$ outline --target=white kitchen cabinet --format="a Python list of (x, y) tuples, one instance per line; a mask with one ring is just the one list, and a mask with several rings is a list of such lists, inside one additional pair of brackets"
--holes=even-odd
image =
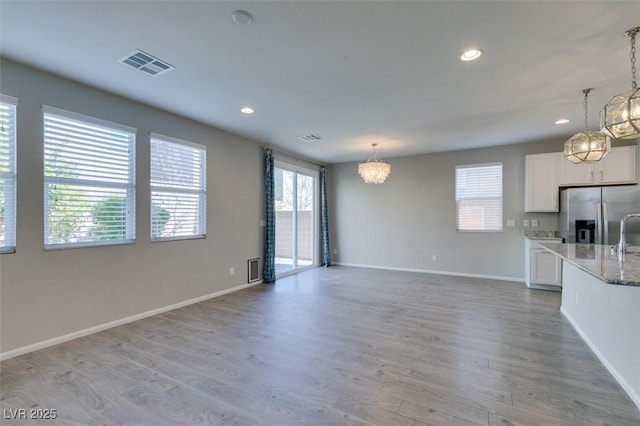
[(633, 183), (638, 183), (638, 156), (637, 145), (612, 148), (611, 152), (600, 161), (595, 163), (587, 164), (582, 163), (578, 164), (574, 164), (563, 158), (559, 163), (558, 172), (558, 182), (559, 186), (578, 186), (601, 185)]
[(597, 178), (599, 184), (635, 183), (638, 183), (638, 145), (626, 146), (613, 148), (611, 152), (598, 163), (594, 163), (597, 165)]
[(560, 186), (589, 185), (595, 185), (595, 163), (588, 164), (586, 163), (582, 163), (574, 164), (567, 160), (563, 156), (558, 166), (558, 180)]
[[(560, 289), (562, 281), (562, 262), (561, 258), (539, 246), (536, 240), (526, 239), (526, 257), (525, 262), (526, 266), (525, 277), (526, 286), (534, 288), (553, 289)], [(562, 242), (562, 239), (546, 239), (542, 241), (553, 242)]]
[(524, 212), (558, 212), (559, 203), (558, 196), (558, 182), (557, 178), (558, 164), (563, 153), (545, 153), (525, 156), (525, 201)]

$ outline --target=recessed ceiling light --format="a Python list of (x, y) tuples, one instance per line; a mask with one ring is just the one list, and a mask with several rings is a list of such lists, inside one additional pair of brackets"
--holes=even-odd
[(238, 10), (233, 12), (232, 17), (235, 23), (242, 25), (247, 25), (252, 23), (253, 21), (253, 17), (249, 12), (242, 10)]
[(570, 122), (570, 120), (565, 118), (563, 118), (555, 121), (556, 126), (557, 125), (560, 125), (565, 124)]
[(254, 113), (254, 109), (250, 107), (244, 107), (240, 109), (243, 114), (252, 114)]
[(460, 58), (463, 61), (471, 61), (476, 59), (480, 57), (482, 53), (481, 50), (475, 49), (470, 49), (462, 54)]

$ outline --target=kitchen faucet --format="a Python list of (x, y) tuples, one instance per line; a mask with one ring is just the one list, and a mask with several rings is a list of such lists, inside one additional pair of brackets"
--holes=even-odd
[(617, 246), (617, 250), (619, 255), (624, 255), (627, 251), (626, 245), (625, 226), (626, 220), (633, 217), (640, 218), (640, 213), (635, 213), (633, 214), (629, 214), (623, 217), (620, 222), (620, 240)]

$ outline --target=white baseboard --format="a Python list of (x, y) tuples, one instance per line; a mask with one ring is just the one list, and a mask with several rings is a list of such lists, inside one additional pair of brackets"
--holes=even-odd
[(247, 288), (263, 283), (261, 279), (260, 281), (244, 284), (227, 289), (205, 295), (180, 302), (127, 317), (84, 329), (60, 336), (4, 352), (0, 352), (0, 361), (8, 359), (75, 339), (132, 322), (156, 315), (169, 311), (217, 297)]
[(640, 396), (622, 376), (600, 351), (590, 339), (586, 335), (579, 326), (565, 309), (561, 307), (561, 313), (569, 322), (584, 341), (605, 367), (620, 385), (640, 410)]
[(516, 277), (500, 276), (476, 274), (446, 271), (421, 269), (386, 266), (362, 264), (347, 263), (341, 262), (332, 262), (333, 265), (345, 266), (362, 268), (366, 268), (386, 270), (408, 272), (426, 273), (431, 274), (476, 278), (524, 283), (525, 282), (524, 278)]

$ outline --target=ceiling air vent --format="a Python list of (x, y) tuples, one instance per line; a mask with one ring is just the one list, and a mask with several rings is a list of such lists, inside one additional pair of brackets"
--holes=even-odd
[(118, 61), (120, 62), (129, 65), (152, 76), (158, 75), (175, 69), (175, 67), (143, 51), (136, 49)]
[(312, 134), (308, 135), (298, 137), (298, 139), (308, 142), (311, 142), (320, 140), (321, 138), (320, 136)]

